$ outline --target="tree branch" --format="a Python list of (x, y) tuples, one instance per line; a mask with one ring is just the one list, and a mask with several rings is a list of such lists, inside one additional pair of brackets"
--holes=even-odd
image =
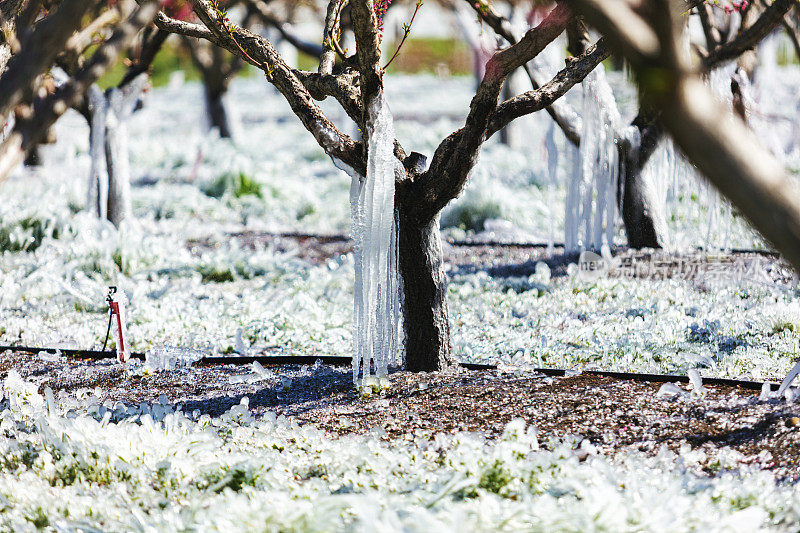
[(360, 173), (365, 173), (365, 163), (358, 144), (340, 131), (335, 126), (324, 114), (303, 84), (267, 39), (240, 28), (230, 28), (225, 26), (208, 0), (192, 0), (195, 12), (203, 23), (213, 34), (215, 39), (220, 45), (263, 70), (266, 74), (268, 79), (286, 99), (294, 113), (329, 156), (340, 160)]
[[(373, 99), (382, 87), (382, 70), (380, 66), (380, 38), (378, 32), (377, 18), (372, 0), (351, 0), (350, 4), (357, 49), (361, 86), (362, 107), (365, 114)], [(362, 123), (366, 122), (365, 116)]]
[(339, 29), (341, 20), (341, 11), (349, 0), (330, 0), (327, 9), (323, 34), (323, 52), (321, 56), (318, 71), (321, 74), (331, 74), (335, 63), (336, 53), (334, 43), (338, 38)]
[[(545, 108), (547, 112), (568, 140), (575, 146), (580, 145), (580, 137), (578, 115), (570, 105), (562, 100), (557, 100)], [(498, 35), (511, 45), (515, 44), (518, 40), (514, 33), (513, 27), (508, 19), (498, 13), (491, 4), (479, 4), (473, 0), (466, 0), (467, 4), (475, 11), (480, 20), (484, 22)], [(542, 82), (537, 77), (530, 64), (526, 63), (523, 68), (535, 91), (542, 86)]]
[(775, 0), (759, 17), (756, 22), (727, 43), (713, 50), (709, 50), (709, 54), (703, 60), (704, 67), (709, 70), (722, 63), (736, 58), (746, 51), (752, 49), (769, 33), (779, 24), (787, 12), (795, 5), (797, 0)]
[(52, 65), (57, 54), (64, 49), (65, 44), (76, 29), (80, 27), (82, 18), (96, 3), (85, 0), (62, 0), (56, 11), (40, 22), (24, 40), (20, 51), (9, 60), (7, 68), (0, 78), (0, 116), (7, 116), (14, 106), (20, 103), (26, 93), (30, 90), (35, 79)]
[(287, 25), (274, 17), (263, 0), (246, 0), (246, 4), (252, 8), (257, 16), (266, 24), (274, 28), (280, 33), (281, 37), (301, 52), (319, 59), (323, 52), (323, 47), (306, 41), (295, 35)]
[(541, 110), (550, 105), (565, 94), (575, 85), (582, 82), (584, 78), (610, 55), (610, 51), (602, 39), (595, 45), (588, 48), (583, 55), (570, 62), (567, 67), (559, 72), (552, 80), (536, 90), (523, 93), (504, 102), (492, 113), (486, 131), (486, 138), (490, 137), (515, 119)]
[(531, 60), (564, 31), (571, 17), (570, 11), (560, 3), (539, 26), (528, 31), (516, 44), (498, 52), (487, 62), (485, 75), (472, 101), (464, 127), (447, 138), (441, 143), (434, 154), (430, 168), (417, 180), (410, 185), (415, 197), (415, 215), (420, 223), (429, 220), (462, 191), (468, 176), (476, 161), (479, 150), (485, 140), (487, 127), (496, 108), (501, 90), (506, 77), (517, 68)]
[(98, 80), (115, 62), (120, 53), (130, 47), (139, 31), (152, 22), (159, 9), (158, 1), (152, 0), (142, 0), (139, 6), (128, 19), (118, 26), (110, 38), (98, 48), (87, 63), (66, 83), (57, 89), (55, 93), (36, 100), (33, 105), (34, 109), (33, 118), (17, 124), (11, 134), (0, 146), (0, 180), (5, 179), (8, 175), (24, 157), (27, 150), (39, 143), (49, 128), (67, 109), (80, 103), (90, 86)]

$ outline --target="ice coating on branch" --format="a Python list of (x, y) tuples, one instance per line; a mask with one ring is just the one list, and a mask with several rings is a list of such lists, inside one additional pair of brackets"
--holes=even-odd
[(568, 252), (586, 249), (598, 249), (605, 243), (612, 245), (617, 213), (615, 196), (618, 170), (618, 154), (616, 144), (616, 131), (621, 119), (603, 68), (597, 68), (582, 82), (583, 96), (581, 144), (578, 152), (573, 154), (573, 169), (568, 188), (565, 221), (565, 247)]
[(352, 175), (350, 196), (353, 224), (353, 239), (355, 243), (355, 258), (353, 376), (355, 383), (367, 383), (373, 377), (385, 377), (390, 363), (396, 362), (398, 358), (399, 289), (397, 267), (398, 254), (397, 241), (397, 221), (394, 203), (395, 174), (400, 163), (394, 155), (394, 134), (393, 118), (383, 91), (379, 91), (369, 106), (366, 131), (368, 147), (367, 177), (362, 181), (356, 173)]

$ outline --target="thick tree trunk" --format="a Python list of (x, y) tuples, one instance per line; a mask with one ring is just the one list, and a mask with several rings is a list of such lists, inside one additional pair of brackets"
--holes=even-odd
[(404, 292), (403, 310), (406, 352), (406, 368), (413, 372), (442, 370), (454, 365), (455, 361), (451, 352), (448, 308), (447, 301), (447, 281), (443, 266), (443, 258), (439, 226), (439, 215), (435, 216), (430, 222), (422, 224), (406, 214), (401, 203), (399, 214), (399, 263)]
[(619, 181), (620, 197), (619, 203), (629, 247), (636, 249), (647, 248), (661, 248), (665, 245), (666, 231), (664, 215), (658, 207), (658, 200), (653, 186), (644, 179), (643, 170), (662, 137), (662, 133), (657, 126), (647, 125), (635, 139), (627, 139), (619, 143), (620, 171)]
[(232, 138), (232, 132), (227, 110), (223, 98), (226, 91), (225, 87), (219, 87), (207, 80), (204, 85), (204, 90), (206, 109), (210, 129), (217, 129), (221, 138)]
[(41, 165), (41, 157), (39, 151), (39, 145), (36, 145), (29, 150), (24, 160), (24, 165), (29, 167), (33, 167)]

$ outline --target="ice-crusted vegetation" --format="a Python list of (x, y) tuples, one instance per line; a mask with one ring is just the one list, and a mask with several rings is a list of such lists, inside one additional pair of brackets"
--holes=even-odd
[[(704, 452), (681, 449), (677, 454), (664, 449), (652, 457), (630, 453), (608, 458), (571, 439), (540, 443), (534, 430), (520, 420), (510, 423), (501, 439), (489, 442), (475, 435), (409, 435), (402, 442), (385, 443), (376, 434), (333, 439), (319, 430), (273, 416), (254, 421), (246, 399), (218, 418), (183, 412), (180, 406), (169, 405), (166, 398), (152, 405), (100, 404), (89, 390), (75, 396), (44, 391), (42, 395), (12, 371), (3, 383), (3, 400), (0, 412), (0, 528), (17, 531), (32, 531), (49, 526), (57, 530), (262, 531), (400, 530), (413, 531), (447, 530), (612, 531), (671, 530), (752, 531), (762, 528), (789, 530), (800, 518), (800, 493), (797, 485), (777, 484), (770, 475), (742, 465), (740, 455), (722, 448), (709, 458)], [(700, 466), (711, 461), (720, 468), (711, 478)]]
[[(129, 332), (135, 352), (159, 345), (186, 346), (209, 352), (234, 352), (238, 329), (246, 349), (291, 355), (343, 355), (352, 352), (353, 257), (349, 256), (316, 266), (257, 242), (252, 250), (229, 233), (246, 231), (349, 232), (350, 178), (335, 168), (301, 127), (286, 118), (288, 112), (260, 82), (235, 83), (230, 105), (248, 131), (232, 142), (207, 137), (194, 118), (202, 105), (199, 86), (157, 89), (130, 123), (135, 220), (118, 230), (84, 212), (89, 161), (88, 130), (80, 117), (69, 115), (59, 125), (59, 144), (46, 148), (44, 168), (22, 171), (0, 186), (0, 343), (89, 348), (100, 346), (105, 330), (107, 285), (118, 285), (129, 297)], [(792, 294), (757, 285), (735, 283), (710, 290), (686, 282), (613, 279), (585, 280), (575, 277), (492, 278), (482, 273), (454, 275), (449, 288), (454, 351), (462, 360), (578, 368), (585, 367), (681, 373), (698, 365), (706, 375), (780, 378), (797, 357), (800, 334), (800, 307)], [(449, 208), (454, 225), (477, 226), (485, 210), (510, 222), (519, 234), (547, 236), (551, 219), (560, 227), (564, 213), (547, 205), (548, 193), (540, 187), (545, 162), (497, 144), (488, 145), (464, 195)], [(469, 80), (396, 79), (388, 83), (400, 139), (414, 134), (413, 146), (432, 149), (438, 139), (453, 128), (469, 102)], [(430, 92), (422, 109), (411, 88), (444, 86), (449, 92)], [(446, 117), (421, 129), (419, 123), (434, 107)], [(732, 241), (745, 247), (747, 228), (731, 228)], [(174, 139), (176, 127), (186, 129), (180, 141)], [(563, 188), (554, 198), (563, 201)]]

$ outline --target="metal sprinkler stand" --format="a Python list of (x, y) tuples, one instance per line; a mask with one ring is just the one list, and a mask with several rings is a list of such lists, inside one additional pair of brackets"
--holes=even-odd
[[(117, 293), (117, 286), (110, 286), (106, 297), (109, 307), (109, 331), (111, 328), (113, 318), (116, 317), (115, 339), (116, 343), (116, 352), (118, 361), (124, 364), (128, 362), (131, 355), (127, 337), (127, 332), (125, 318), (125, 298), (123, 294)], [(103, 347), (103, 352), (105, 352), (106, 343), (108, 339), (108, 330), (107, 332)]]

